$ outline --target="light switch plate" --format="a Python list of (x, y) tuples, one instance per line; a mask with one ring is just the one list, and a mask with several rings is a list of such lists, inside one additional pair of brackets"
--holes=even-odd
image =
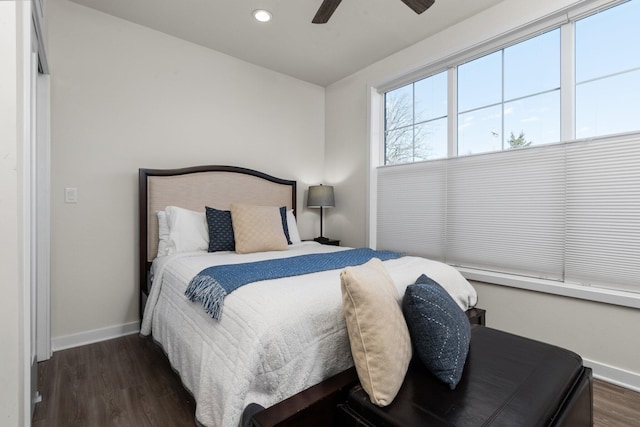
[(77, 188), (72, 187), (69, 187), (65, 188), (65, 203), (73, 203), (73, 204), (77, 203)]

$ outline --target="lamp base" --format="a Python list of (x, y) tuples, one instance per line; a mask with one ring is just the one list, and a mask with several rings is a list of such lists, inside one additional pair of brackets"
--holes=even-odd
[(322, 237), (318, 237), (312, 240), (323, 245), (327, 245), (340, 246), (340, 240), (331, 239), (331, 238)]

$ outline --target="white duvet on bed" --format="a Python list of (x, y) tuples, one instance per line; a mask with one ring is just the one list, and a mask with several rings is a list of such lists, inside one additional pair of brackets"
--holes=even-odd
[[(145, 310), (141, 331), (143, 335), (153, 334), (154, 339), (162, 345), (172, 365), (180, 375), (184, 384), (194, 395), (196, 402), (196, 419), (207, 427), (234, 427), (238, 425), (243, 410), (251, 401), (268, 407), (353, 365), (342, 309), (339, 270), (335, 270), (294, 277), (258, 282), (241, 287), (225, 298), (221, 320), (217, 321), (208, 316), (200, 304), (191, 302), (183, 294), (192, 277), (208, 266), (246, 262), (349, 249), (308, 242), (290, 246), (288, 251), (239, 255), (232, 252), (178, 254), (159, 258), (154, 263), (154, 280)], [(404, 257), (384, 262), (400, 293), (421, 274), (426, 274), (444, 287), (463, 310), (475, 305), (477, 298), (475, 290), (457, 271), (448, 265), (418, 257)]]

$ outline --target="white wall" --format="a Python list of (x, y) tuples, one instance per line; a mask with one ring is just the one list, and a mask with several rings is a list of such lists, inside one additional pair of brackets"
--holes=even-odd
[[(367, 121), (368, 110), (367, 103), (368, 87), (409, 73), (443, 58), (457, 53), (549, 14), (560, 8), (574, 4), (572, 0), (546, 0), (535, 2), (524, 2), (516, 0), (506, 0), (494, 7), (370, 66), (326, 88), (326, 133), (325, 152), (326, 180), (336, 185), (337, 206), (327, 217), (326, 234), (341, 239), (347, 245), (358, 246), (366, 243), (366, 226), (365, 222), (368, 160)], [(490, 325), (500, 329), (510, 330), (545, 341), (553, 342), (576, 350), (586, 359), (632, 373), (629, 380), (640, 389), (640, 341), (637, 337), (636, 325), (640, 324), (640, 311), (602, 304), (580, 301), (544, 294), (536, 294), (488, 285), (479, 286), (480, 305), (489, 308)], [(530, 309), (529, 301), (535, 301), (535, 309)]]
[(21, 406), (19, 400), (21, 393), (16, 393), (21, 383), (18, 369), (22, 364), (19, 351), (20, 345), (19, 327), (22, 314), (20, 300), (20, 268), (18, 255), (21, 250), (18, 239), (18, 196), (17, 163), (16, 58), (16, 18), (15, 1), (2, 1), (0, 5), (0, 77), (0, 233), (2, 240), (0, 247), (0, 285), (3, 296), (0, 300), (0, 340), (2, 347), (0, 354), (0, 425), (17, 425)]
[[(49, 0), (47, 10), (52, 96), (52, 294), (52, 335), (55, 351), (57, 343), (77, 344), (88, 331), (130, 325), (138, 320), (138, 277), (137, 168), (173, 168), (209, 164), (236, 165), (256, 169), (282, 178), (298, 180), (298, 209), (302, 208), (307, 185), (321, 182), (324, 153), (324, 89), (247, 63), (222, 54), (110, 16), (65, 0)], [(318, 212), (302, 210), (299, 218), (302, 237), (313, 237)], [(64, 204), (64, 187), (78, 187), (78, 204)]]
[(21, 141), (18, 130), (21, 122), (19, 110), (20, 103), (18, 99), (21, 85), (18, 73), (21, 69), (18, 48), (20, 41), (17, 36), (19, 31), (17, 5), (16, 1), (0, 1), (0, 81), (0, 237), (0, 300), (0, 341), (2, 347), (0, 353), (0, 425), (7, 426), (24, 425), (24, 379), (27, 374), (24, 369), (24, 337), (22, 285), (22, 260), (21, 255), (23, 248), (21, 241), (21, 196), (18, 188), (21, 182), (18, 176), (20, 156), (19, 149)]

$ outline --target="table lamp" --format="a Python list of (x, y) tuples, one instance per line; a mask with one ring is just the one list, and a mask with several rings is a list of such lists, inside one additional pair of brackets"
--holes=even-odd
[(307, 207), (312, 208), (320, 208), (320, 237), (313, 239), (318, 242), (325, 242), (330, 239), (323, 237), (323, 209), (326, 207), (335, 207), (335, 203), (333, 186), (326, 186), (322, 185), (310, 186), (308, 192)]

